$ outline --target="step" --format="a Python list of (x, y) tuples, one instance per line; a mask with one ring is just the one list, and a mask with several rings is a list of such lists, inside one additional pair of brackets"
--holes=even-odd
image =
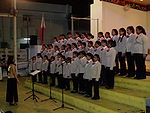
[[(92, 100), (88, 98), (86, 98), (78, 94), (71, 94), (70, 91), (64, 91), (65, 96), (64, 94), (65, 101), (66, 103), (75, 107), (82, 110), (86, 111), (88, 113), (140, 113), (140, 109), (130, 106), (114, 102), (108, 100), (103, 98), (99, 100)], [(41, 93), (42, 93), (47, 96), (49, 95), (49, 89), (48, 85), (36, 84), (35, 85), (35, 90)], [(60, 89), (52, 88), (52, 93), (53, 97), (57, 98), (56, 99), (61, 101), (61, 91)], [(25, 83), (25, 87), (30, 88), (31, 88), (31, 84), (30, 81), (26, 81)]]
[(140, 91), (150, 93), (150, 79), (146, 78), (148, 79), (141, 80), (137, 80), (130, 78), (120, 77), (116, 76), (118, 77), (115, 77), (115, 86), (129, 89), (137, 91)]
[(102, 98), (116, 102), (124, 104), (131, 106), (133, 106), (140, 109), (145, 110), (146, 110), (146, 106), (149, 101), (150, 97), (150, 94), (149, 93), (134, 91), (127, 89), (120, 88), (118, 87), (113, 88), (115, 89), (110, 90), (102, 88), (100, 88), (100, 93), (102, 97)]

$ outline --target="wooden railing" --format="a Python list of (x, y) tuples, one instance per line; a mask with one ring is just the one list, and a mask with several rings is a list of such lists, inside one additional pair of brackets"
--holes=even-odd
[[(27, 50), (25, 49), (18, 49), (17, 52), (17, 60), (20, 62), (24, 61), (22, 62), (27, 61)], [(11, 49), (4, 48), (6, 49), (0, 49), (0, 58), (3, 59), (3, 58), (7, 59), (9, 57), (7, 56), (12, 56), (13, 54), (13, 50)]]

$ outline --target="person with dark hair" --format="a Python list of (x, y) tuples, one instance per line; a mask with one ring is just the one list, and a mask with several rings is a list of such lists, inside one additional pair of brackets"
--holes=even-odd
[(48, 56), (45, 55), (43, 59), (42, 68), (43, 80), (43, 84), (47, 84), (48, 83), (47, 79), (48, 73), (48, 67), (49, 65)]
[(85, 67), (85, 72), (83, 78), (84, 82), (85, 94), (86, 94), (85, 97), (92, 97), (92, 87), (91, 74), (91, 70), (92, 72), (91, 68), (93, 61), (92, 62), (93, 56), (91, 53), (87, 53), (86, 56), (87, 61)]
[(95, 54), (94, 56), (92, 65), (91, 70), (91, 76), (92, 82), (94, 86), (94, 96), (91, 98), (94, 100), (100, 99), (99, 92), (99, 81), (101, 73), (101, 66), (100, 59), (98, 54)]
[(74, 37), (76, 41), (76, 43), (80, 40), (81, 42), (81, 36), (79, 32), (75, 32)]
[(78, 48), (78, 52), (82, 51), (81, 44), (82, 46), (82, 41), (80, 39), (77, 43), (77, 48), (78, 46), (77, 50)]
[(54, 37), (53, 40), (53, 46), (59, 46), (58, 40), (57, 37)]
[[(33, 55), (32, 60), (30, 64), (30, 71), (33, 72), (38, 69), (37, 68), (36, 56), (34, 56)], [(32, 76), (32, 80), (33, 82), (37, 82), (37, 76), (35, 75), (36, 76)]]
[(105, 38), (107, 41), (111, 40), (111, 37), (109, 32), (106, 32), (105, 34)]
[(120, 36), (117, 42), (117, 49), (118, 55), (120, 66), (120, 76), (122, 76), (126, 75), (126, 65), (125, 60), (126, 46), (126, 30), (124, 28), (120, 28), (119, 31)]
[(58, 56), (57, 66), (58, 72), (57, 80), (58, 82), (58, 88), (64, 88), (63, 85), (63, 67), (66, 59), (65, 56), (61, 55), (62, 56)]
[(115, 66), (115, 58), (117, 53), (114, 47), (113, 48), (114, 43), (113, 45), (114, 41), (113, 40), (109, 40), (108, 43), (108, 49), (106, 53), (106, 88), (109, 89), (113, 89), (114, 87), (114, 75), (115, 75), (113, 70)]
[(89, 53), (94, 54), (94, 50), (93, 43), (92, 41), (88, 41), (87, 53)]
[(71, 72), (71, 58), (69, 57), (67, 57), (63, 66), (63, 82), (62, 80), (63, 84), (63, 88), (66, 90), (70, 90), (70, 86)]
[(105, 39), (103, 33), (104, 32), (99, 32), (98, 35), (98, 41), (100, 41), (100, 42)]
[(54, 51), (53, 44), (49, 44), (48, 47), (48, 57), (50, 60), (51, 56), (55, 55), (54, 54)]
[(86, 38), (88, 37), (87, 33), (82, 33), (81, 36), (81, 41), (83, 42), (87, 42), (88, 39)]
[(60, 53), (64, 56), (65, 56), (66, 46), (67, 45), (62, 45), (60, 49)]
[(7, 87), (6, 98), (6, 102), (10, 103), (8, 104), (11, 105), (17, 105), (18, 99), (18, 92), (17, 83), (19, 83), (19, 78), (18, 80), (16, 69), (15, 60), (13, 56), (10, 56), (8, 59), (7, 63), (8, 67), (8, 72)]
[(81, 51), (83, 51), (87, 52), (86, 43), (84, 42), (82, 42), (81, 49)]
[(65, 53), (65, 57), (67, 57), (65, 58), (72, 57), (72, 51), (71, 46), (72, 45), (68, 44), (67, 45)]
[(101, 43), (100, 41), (96, 41), (94, 47), (95, 47), (94, 52), (94, 54), (96, 54), (100, 55)]
[(74, 51), (78, 51), (77, 48), (77, 44), (76, 43), (72, 43), (71, 47), (72, 51), (73, 54)]
[(78, 67), (79, 72), (78, 76), (79, 84), (79, 94), (84, 94), (84, 90), (85, 91), (83, 77), (84, 76), (86, 61), (87, 63), (86, 55), (85, 51), (81, 51), (79, 54), (79, 58)]
[(56, 73), (57, 81), (58, 83), (56, 87), (61, 88), (62, 84), (61, 83), (62, 72), (61, 74), (62, 70), (61, 65), (62, 62), (61, 59), (63, 55), (60, 53), (58, 53), (57, 56), (53, 56), (57, 58), (55, 59), (56, 65)]
[(54, 56), (58, 56), (57, 55), (60, 51), (60, 50), (58, 46), (54, 46)]
[(71, 63), (71, 75), (73, 83), (73, 91), (72, 89), (71, 93), (78, 93), (78, 83), (79, 85), (78, 80), (78, 76), (77, 78), (78, 72), (78, 61), (79, 63), (78, 52), (76, 51), (73, 52), (73, 57)]
[(106, 80), (105, 79), (105, 73), (106, 69), (105, 71), (106, 63), (106, 52), (108, 48), (107, 47), (107, 40), (102, 40), (101, 42), (101, 46), (102, 46), (100, 50), (100, 55), (98, 56), (100, 56), (101, 70), (101, 75), (99, 76), (101, 76), (100, 80), (100, 84), (101, 86), (105, 85)]
[(60, 41), (59, 39), (59, 45), (61, 48), (62, 45), (66, 45), (67, 44), (67, 40), (65, 34), (61, 34), (59, 37)]
[(111, 35), (112, 33), (112, 39), (117, 42), (118, 40), (118, 33), (117, 29), (112, 29)]
[(146, 77), (145, 72), (146, 74), (146, 69), (145, 60), (148, 53), (148, 37), (146, 35), (145, 29), (141, 26), (137, 26), (136, 28), (136, 32), (137, 36), (134, 41), (133, 44), (134, 48), (133, 46), (133, 52), (132, 52), (133, 54), (136, 67), (136, 75), (135, 79), (145, 79)]
[(37, 66), (37, 70), (41, 71), (41, 72), (38, 73), (38, 82), (41, 83), (42, 83), (42, 61), (42, 57), (40, 53), (38, 53), (37, 56), (36, 62)]
[(71, 32), (68, 32), (67, 35), (68, 36), (67, 43), (68, 44), (76, 43), (76, 41), (74, 40)]
[[(111, 32), (112, 36), (112, 40), (115, 41), (116, 44), (118, 40), (118, 33), (117, 29), (112, 29), (112, 34)], [(118, 74), (119, 72), (119, 60), (118, 62), (119, 58), (118, 60), (118, 55), (116, 55), (116, 60), (115, 58), (116, 67), (115, 65), (114, 70), (115, 74)], [(117, 47), (114, 48), (117, 50)]]
[(45, 57), (43, 56), (48, 55), (47, 45), (45, 44), (43, 44), (41, 49), (41, 53), (40, 51), (42, 57)]
[(49, 67), (49, 71), (51, 79), (51, 84), (49, 85), (54, 86), (55, 86), (55, 82), (56, 72), (56, 64), (55, 57), (53, 55), (50, 59)]
[(134, 59), (132, 53), (131, 54), (134, 45), (133, 44), (133, 43), (135, 39), (134, 31), (135, 31), (133, 26), (128, 26), (127, 29), (127, 34), (129, 35), (126, 36), (127, 40), (126, 45), (126, 55), (127, 59), (128, 71), (127, 70), (128, 75), (125, 77), (134, 77), (135, 75), (135, 68)]
[(94, 37), (91, 33), (88, 33), (87, 36), (87, 41), (90, 41), (95, 38)]

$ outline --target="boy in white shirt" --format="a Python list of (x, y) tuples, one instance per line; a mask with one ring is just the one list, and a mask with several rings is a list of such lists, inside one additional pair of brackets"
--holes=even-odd
[(92, 58), (93, 60), (93, 55), (91, 53), (87, 53), (86, 56), (87, 61), (85, 67), (85, 72), (83, 77), (84, 81), (85, 95), (86, 93), (85, 97), (92, 97), (92, 87), (91, 74), (92, 74), (91, 71), (92, 71), (91, 68), (93, 62)]
[(51, 79), (51, 86), (55, 86), (55, 78), (57, 74), (56, 73), (56, 61), (54, 56), (52, 56), (50, 60), (49, 70)]
[(64, 89), (66, 90), (70, 90), (70, 86), (71, 72), (71, 59), (72, 58), (68, 57), (63, 65), (63, 81), (62, 81), (64, 85), (63, 86)]
[(48, 73), (48, 67), (49, 65), (48, 56), (45, 55), (43, 59), (42, 67), (43, 79), (43, 84), (47, 84), (48, 83), (47, 79)]
[(100, 84), (101, 86), (105, 85), (106, 79), (105, 75), (106, 77), (105, 73), (106, 69), (106, 53), (108, 48), (107, 47), (107, 40), (102, 40), (101, 42), (101, 46), (102, 46), (100, 50), (100, 56), (101, 70), (101, 75), (99, 76), (101, 76), (100, 80)]
[(99, 76), (101, 72), (101, 65), (100, 61), (99, 63), (100, 59), (98, 54), (95, 54), (93, 60), (92, 66), (91, 69), (91, 77), (94, 87), (94, 96), (91, 98), (94, 100), (100, 99), (99, 92), (99, 82), (100, 76)]
[(38, 82), (41, 83), (42, 83), (42, 57), (40, 53), (38, 53), (37, 56), (36, 62), (37, 66), (37, 70), (41, 71), (40, 73), (39, 71), (38, 78)]
[(87, 53), (95, 54), (94, 53), (93, 42), (92, 41), (88, 41), (88, 46)]
[(125, 77), (134, 77), (135, 75), (135, 67), (133, 55), (131, 52), (133, 49), (134, 43), (133, 45), (136, 36), (134, 35), (134, 31), (135, 31), (133, 26), (128, 26), (127, 29), (128, 36), (127, 34), (126, 38), (127, 36), (126, 49), (126, 55), (128, 68), (128, 72), (127, 70), (128, 75)]
[[(37, 70), (37, 69), (36, 56), (34, 56), (33, 55), (32, 60), (30, 64), (30, 71), (33, 72), (36, 70)], [(37, 81), (37, 76), (35, 75), (36, 76), (32, 76), (32, 81), (35, 82)]]
[(79, 84), (79, 94), (84, 94), (85, 89), (84, 86), (84, 82), (83, 78), (85, 71), (85, 66), (87, 61), (86, 57), (86, 53), (83, 51), (82, 50), (79, 54), (79, 58), (78, 67), (79, 72), (78, 76)]
[(117, 53), (114, 47), (115, 47), (115, 42), (111, 40), (109, 40), (108, 43), (108, 49), (106, 53), (106, 88), (109, 89), (113, 89), (114, 87), (114, 74), (115, 76), (114, 71), (115, 70), (113, 70), (115, 66), (115, 58)]
[(78, 93), (78, 79), (77, 74), (78, 76), (78, 61), (79, 63), (78, 52), (76, 51), (73, 52), (73, 57), (71, 63), (71, 75), (73, 83), (73, 91), (72, 89), (71, 93)]

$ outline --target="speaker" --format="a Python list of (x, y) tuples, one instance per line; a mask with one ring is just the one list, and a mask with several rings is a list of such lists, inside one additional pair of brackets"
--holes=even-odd
[(37, 35), (31, 35), (30, 38), (30, 45), (37, 45)]

